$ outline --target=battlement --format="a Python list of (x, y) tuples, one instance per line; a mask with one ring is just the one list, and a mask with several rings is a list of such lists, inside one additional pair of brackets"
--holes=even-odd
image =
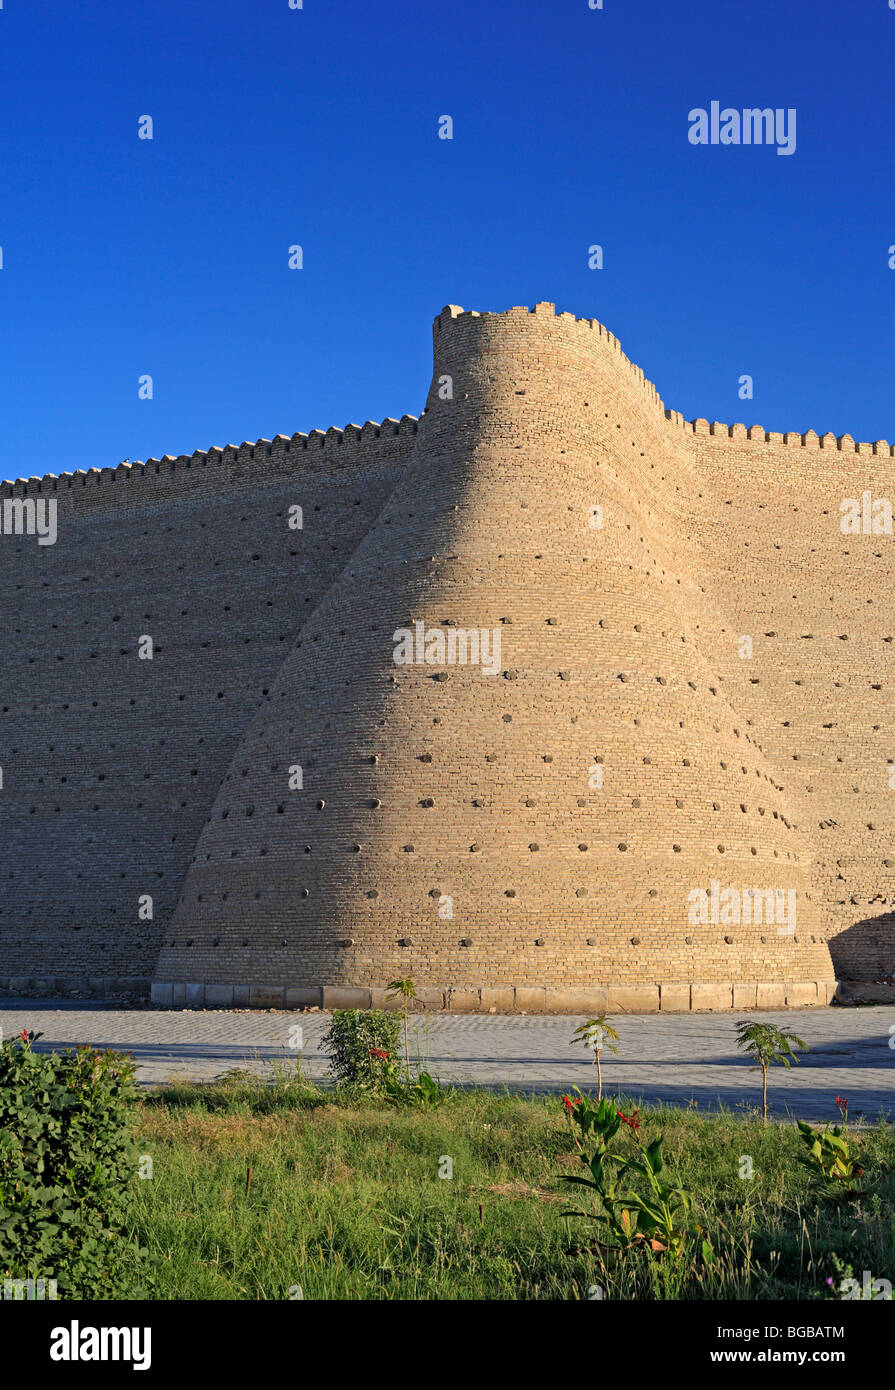
[(633, 363), (623, 351), (617, 337), (595, 318), (579, 318), (568, 312), (556, 313), (556, 306), (551, 302), (539, 302), (532, 308), (517, 306), (501, 313), (481, 313), (448, 304), (433, 321), (433, 343), (436, 353), (444, 341), (444, 336), (452, 324), (463, 323), (472, 320), (498, 320), (510, 323), (527, 323), (534, 317), (551, 328), (555, 325), (570, 335), (570, 340), (578, 346), (588, 347), (598, 343), (610, 351), (628, 371), (634, 384), (643, 391), (659, 412), (664, 412), (664, 404), (654, 383), (647, 378), (642, 368)]
[(238, 445), (213, 446), (204, 451), (197, 450), (191, 455), (169, 455), (144, 461), (124, 462), (113, 468), (107, 467), (20, 478), (0, 484), (0, 497), (74, 493), (80, 489), (107, 488), (117, 484), (132, 485), (138, 481), (195, 475), (205, 469), (218, 467), (244, 469), (254, 464), (258, 481), (263, 482), (266, 476), (292, 471), (296, 465), (309, 462), (309, 455), (324, 453), (327, 468), (352, 467), (363, 462), (368, 444), (396, 439), (404, 441), (416, 434), (419, 422), (416, 416), (406, 414), (398, 420), (388, 416), (380, 422), (368, 421), (362, 426), (349, 422), (343, 429), (313, 430), (309, 434), (277, 435), (271, 440), (264, 438)]
[(454, 305), (446, 305), (433, 322), (433, 343), (437, 351), (451, 325), (471, 320), (498, 320), (521, 323), (536, 317), (547, 324), (551, 321), (570, 335), (570, 340), (579, 346), (600, 342), (628, 369), (634, 384), (644, 392), (666, 421), (676, 428), (695, 436), (718, 437), (749, 443), (782, 444), (795, 447), (818, 448), (868, 456), (895, 457), (895, 446), (884, 440), (857, 443), (849, 433), (837, 437), (830, 432), (820, 435), (814, 429), (803, 432), (767, 432), (762, 426), (711, 422), (701, 417), (687, 420), (681, 412), (666, 408), (656, 386), (622, 349), (618, 338), (595, 318), (579, 318), (568, 312), (557, 313), (553, 302), (539, 302), (532, 308), (516, 306), (502, 313), (481, 313)]
[(693, 435), (709, 438), (715, 437), (747, 443), (754, 442), (775, 445), (815, 448), (869, 456), (895, 457), (895, 447), (885, 440), (869, 442), (856, 442), (850, 434), (835, 436), (831, 431), (821, 436), (812, 429), (804, 433), (766, 431), (762, 426), (754, 425), (748, 427), (741, 423), (727, 424), (720, 422), (709, 422), (703, 418), (687, 421), (680, 412), (665, 410), (665, 416), (675, 426)]
[[(421, 418), (405, 413), (399, 420), (392, 418), (313, 431), (195, 450), (191, 455), (170, 455), (106, 467), (30, 476), (0, 483), (0, 497), (76, 494), (80, 491), (153, 480), (185, 481), (206, 469), (220, 467), (228, 471), (229, 477), (255, 467), (257, 481), (289, 472), (320, 450), (327, 469), (362, 466), (368, 444), (396, 439), (403, 441), (417, 434)], [(638, 390), (643, 392), (663, 422), (688, 435), (732, 441), (820, 449), (864, 456), (894, 457), (895, 446), (884, 440), (857, 443), (851, 434), (766, 431), (762, 426), (708, 421), (701, 417), (688, 420), (678, 411), (666, 408), (656, 386), (624, 352), (618, 338), (596, 318), (580, 318), (568, 312), (557, 313), (553, 302), (538, 302), (534, 307), (516, 306), (504, 312), (488, 313), (447, 304), (433, 322), (433, 345), (437, 355), (452, 327), (477, 320), (525, 323), (534, 317), (554, 331), (566, 332), (577, 347), (599, 345), (617, 358)], [(114, 505), (115, 495), (109, 492), (103, 498)], [(399, 449), (409, 460), (410, 448)]]

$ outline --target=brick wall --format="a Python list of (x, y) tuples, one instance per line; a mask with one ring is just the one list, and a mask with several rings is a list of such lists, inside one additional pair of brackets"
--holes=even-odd
[[(209, 810), (252, 712), (263, 698), (313, 605), (337, 574), (405, 466), (416, 422), (409, 417), (403, 423), (283, 439), (139, 465), (4, 486), (0, 494), (56, 496), (59, 504), (57, 544), (41, 547), (33, 536), (0, 536), (5, 661), (0, 704), (0, 825), (0, 977), (85, 987), (87, 980), (148, 979), (154, 974), (161, 937)], [(138, 639), (153, 637), (154, 659), (138, 659)], [(288, 508), (303, 507), (303, 530), (288, 528)], [(140, 919), (139, 898), (151, 895), (153, 920)]]
[[(288, 451), (286, 441), (222, 456), (154, 463), (136, 480), (66, 485), (78, 505), (52, 554), (6, 537), (8, 632), (17, 624), (2, 797), (7, 819), (0, 975), (151, 974), (162, 1003), (378, 1003), (390, 978), (412, 974), (427, 1003), (458, 1008), (718, 1008), (827, 1002), (839, 979), (872, 980), (891, 968), (888, 766), (895, 753), (886, 695), (891, 692), (890, 537), (841, 535), (840, 500), (892, 489), (891, 448), (682, 421), (601, 325), (539, 306), (488, 316), (448, 308), (435, 320), (433, 381), (420, 423), (335, 433)], [(495, 675), (474, 664), (395, 664), (395, 632), (421, 622), (426, 633), (498, 632), (502, 651)], [(735, 908), (745, 889), (768, 890), (779, 915), (754, 921)], [(152, 664), (132, 652), (139, 632), (155, 633), (161, 650)], [(305, 506), (305, 531), (286, 531), (282, 511), (293, 501)], [(155, 922), (137, 921), (136, 893), (155, 891)], [(692, 901), (701, 889), (716, 915), (701, 922)]]

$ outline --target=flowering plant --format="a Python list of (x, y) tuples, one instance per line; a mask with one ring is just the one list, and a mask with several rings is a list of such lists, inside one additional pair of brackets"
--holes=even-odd
[[(690, 1225), (692, 1195), (677, 1184), (666, 1182), (660, 1175), (663, 1168), (661, 1135), (646, 1146), (640, 1140), (641, 1123), (638, 1108), (626, 1115), (613, 1100), (603, 1099), (596, 1104), (579, 1093), (579, 1100), (563, 1096), (563, 1108), (581, 1133), (576, 1138), (581, 1163), (588, 1171), (587, 1175), (564, 1175), (562, 1180), (591, 1190), (599, 1201), (598, 1211), (568, 1210), (563, 1215), (589, 1218), (603, 1224), (620, 1249), (642, 1244), (654, 1251), (680, 1257), (695, 1238), (702, 1237), (702, 1227)], [(609, 1150), (609, 1144), (623, 1123), (629, 1129), (639, 1155), (629, 1159)], [(637, 1189), (622, 1190), (622, 1179), (638, 1178)], [(707, 1261), (713, 1257), (709, 1242), (702, 1238), (702, 1254)], [(589, 1158), (584, 1149), (588, 1139), (593, 1150)]]

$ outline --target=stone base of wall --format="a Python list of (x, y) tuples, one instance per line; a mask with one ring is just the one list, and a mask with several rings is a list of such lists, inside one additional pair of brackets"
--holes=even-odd
[[(686, 983), (640, 985), (483, 987), (479, 988), (419, 987), (416, 1009), (431, 1011), (490, 1013), (608, 1014), (782, 1009), (829, 1005), (840, 992), (836, 980), (813, 981)], [(381, 988), (337, 986), (294, 986), (244, 985), (152, 982), (151, 1003), (164, 1007), (221, 1009), (230, 1008), (284, 1009), (314, 1007), (331, 1009), (401, 1007)]]
[(84, 976), (77, 977), (21, 976), (0, 977), (0, 996), (29, 997), (117, 997), (131, 997), (148, 1000), (150, 996), (151, 981), (147, 978), (135, 977)]
[(851, 981), (845, 981), (840, 984), (839, 998), (842, 1002), (848, 1004), (895, 1004), (895, 986), (878, 983)]

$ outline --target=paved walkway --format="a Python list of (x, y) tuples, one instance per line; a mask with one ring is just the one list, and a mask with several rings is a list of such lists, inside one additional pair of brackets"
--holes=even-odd
[[(91, 1002), (0, 999), (0, 1027), (5, 1038), (26, 1028), (43, 1033), (36, 1047), (50, 1049), (85, 1043), (125, 1050), (135, 1055), (143, 1085), (181, 1079), (209, 1080), (239, 1066), (263, 1073), (274, 1063), (296, 1061), (295, 1043), (301, 1042), (304, 1075), (315, 1081), (325, 1078), (328, 1060), (320, 1042), (329, 1017), (321, 1013), (127, 1010)], [(760, 1077), (735, 1050), (736, 1014), (628, 1015), (613, 1020), (620, 1034), (619, 1056), (605, 1058), (604, 1077), (608, 1089), (650, 1101), (736, 1108), (760, 1103)], [(585, 1050), (568, 1042), (580, 1019), (567, 1016), (412, 1015), (411, 1050), (428, 1070), (443, 1080), (545, 1092), (592, 1087), (595, 1078)], [(895, 1004), (862, 1008), (837, 1008), (761, 1014), (761, 1019), (796, 1031), (812, 1048), (797, 1066), (773, 1069), (772, 1092), (778, 1112), (788, 1110), (814, 1120), (836, 1119), (835, 1094), (849, 1097), (851, 1118), (895, 1112)]]

